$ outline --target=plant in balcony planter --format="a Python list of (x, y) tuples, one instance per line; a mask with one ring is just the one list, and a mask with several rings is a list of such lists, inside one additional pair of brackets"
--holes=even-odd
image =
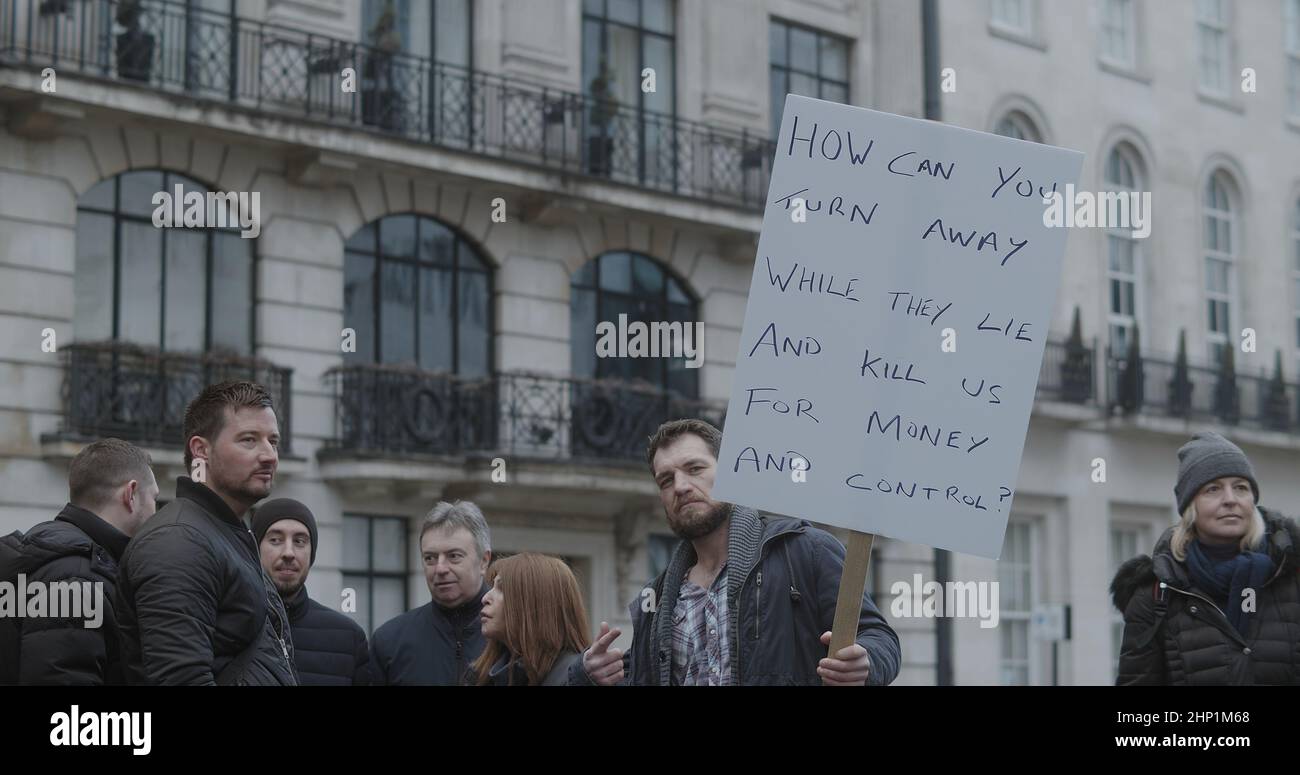
[(617, 120), (619, 112), (619, 102), (615, 94), (616, 75), (603, 56), (599, 63), (598, 74), (591, 81), (588, 88), (589, 98), (591, 102), (588, 117), (588, 171), (595, 175), (608, 175), (612, 170), (614, 140), (611, 134), (613, 123)]
[(365, 123), (378, 126), (393, 131), (402, 131), (405, 101), (396, 83), (397, 68), (396, 55), (401, 51), (402, 43), (397, 14), (393, 2), (388, 0), (368, 34), (371, 47), (368, 55), (364, 74), (369, 86), (362, 92), (362, 112)]
[(1290, 429), (1290, 408), (1287, 396), (1287, 386), (1283, 376), (1281, 355), (1280, 350), (1275, 350), (1275, 362), (1274, 373), (1265, 390), (1263, 405), (1263, 418), (1265, 426), (1270, 429), (1285, 432)]
[(1168, 409), (1170, 416), (1185, 418), (1191, 414), (1192, 397), (1194, 386), (1190, 379), (1186, 348), (1186, 330), (1180, 330), (1177, 354), (1174, 365), (1173, 375), (1168, 384)]
[(115, 20), (126, 30), (116, 36), (116, 56), (118, 77), (143, 82), (150, 82), (155, 44), (155, 35), (141, 29), (140, 25), (144, 9), (144, 0), (119, 0)]
[(1071, 332), (1065, 346), (1065, 359), (1061, 366), (1062, 389), (1063, 397), (1067, 402), (1081, 403), (1087, 401), (1092, 392), (1092, 370), (1090, 354), (1084, 343), (1081, 330), (1080, 309), (1077, 305), (1074, 309)]
[(1144, 369), (1140, 352), (1140, 329), (1135, 324), (1120, 377), (1118, 388), (1118, 403), (1123, 413), (1127, 415), (1138, 411), (1142, 407), (1144, 396)]
[(1226, 423), (1236, 425), (1239, 419), (1240, 402), (1236, 381), (1234, 348), (1230, 342), (1225, 346), (1214, 393), (1214, 405), (1216, 415)]

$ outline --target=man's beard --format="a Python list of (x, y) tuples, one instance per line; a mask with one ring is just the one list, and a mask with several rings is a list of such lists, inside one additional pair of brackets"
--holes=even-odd
[(291, 582), (282, 582), (272, 576), (272, 581), (283, 600), (288, 600), (292, 598), (302, 589), (305, 584), (305, 576)]
[(260, 482), (250, 477), (240, 481), (222, 476), (217, 472), (224, 472), (219, 462), (214, 457), (209, 466), (209, 474), (213, 488), (230, 498), (250, 506), (269, 496), (273, 480), (267, 483), (265, 492), (261, 491)]
[(680, 538), (687, 540), (694, 540), (710, 534), (720, 526), (731, 515), (732, 505), (728, 503), (718, 503), (711, 508), (696, 516), (683, 518), (668, 516), (668, 523), (671, 530)]

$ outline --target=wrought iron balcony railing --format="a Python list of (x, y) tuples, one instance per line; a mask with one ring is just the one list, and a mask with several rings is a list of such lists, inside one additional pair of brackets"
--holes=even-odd
[[(0, 0), (0, 66), (52, 67), (263, 112), (361, 127), (429, 144), (759, 211), (766, 196), (775, 146), (764, 137), (695, 122), (402, 53), (164, 0)], [(346, 67), (355, 73), (355, 91), (344, 91)]]
[(643, 460), (646, 440), (663, 421), (685, 417), (699, 417), (722, 427), (725, 405), (674, 396), (657, 390), (615, 381), (596, 381), (507, 373), (475, 380), (395, 366), (366, 365), (341, 367), (326, 374), (336, 397), (336, 433), (327, 448), (359, 455), (501, 453), (539, 458), (626, 462)]
[(1038, 396), (1052, 400), (1080, 404), (1090, 404), (1095, 402), (1095, 344), (1090, 346), (1081, 342), (1057, 341), (1049, 340), (1045, 347), (1037, 389)]
[(183, 440), (182, 424), (186, 406), (208, 385), (231, 379), (247, 379), (264, 385), (272, 395), (281, 436), (279, 451), (282, 456), (291, 455), (292, 422), (290, 385), (292, 370), (259, 359), (213, 353), (201, 354), (161, 352), (123, 343), (76, 343), (63, 348), (66, 367), (63, 389), (63, 433), (75, 437), (116, 437), (135, 442), (182, 448)]
[(1143, 356), (1134, 363), (1109, 352), (1106, 359), (1108, 388), (1111, 410), (1128, 414), (1140, 412), (1193, 420), (1211, 420), (1227, 424), (1273, 431), (1292, 432), (1300, 430), (1300, 386), (1281, 378), (1226, 372), (1220, 368), (1180, 363), (1176, 360)]

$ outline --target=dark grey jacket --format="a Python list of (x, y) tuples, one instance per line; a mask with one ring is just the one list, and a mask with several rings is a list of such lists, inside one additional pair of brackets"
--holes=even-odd
[(1297, 547), (1300, 543), (1300, 531), (1294, 521), (1260, 508), (1268, 530), (1267, 551), (1277, 567), (1275, 575), (1255, 593), (1256, 611), (1243, 637), (1223, 614), (1220, 601), (1191, 583), (1186, 565), (1173, 556), (1171, 546), (1172, 528), (1166, 530), (1155, 546), (1152, 557), (1140, 556), (1123, 564), (1111, 586), (1113, 603), (1124, 613), (1125, 624), (1116, 685), (1300, 685), (1300, 579), (1297, 575)]
[(481, 630), (481, 600), (489, 588), (484, 583), (478, 593), (470, 600), (453, 610), (447, 610), (431, 602), (393, 618), (375, 630), (371, 638), (370, 651), (370, 673), (374, 685), (453, 686), (462, 683), (470, 665), (479, 657), (486, 645)]
[[(764, 518), (746, 507), (735, 507), (731, 517), (728, 542), (727, 604), (732, 677), (731, 682), (738, 685), (821, 685), (816, 664), (828, 654), (819, 637), (832, 629), (845, 553), (843, 545), (833, 536), (806, 521), (780, 517)], [(680, 541), (666, 570), (629, 605), (634, 627), (632, 648), (624, 655), (625, 683), (636, 685), (670, 685), (672, 673), (672, 612), (676, 605), (683, 575), (697, 561), (690, 541)], [(867, 650), (870, 663), (868, 685), (888, 685), (897, 677), (902, 659), (898, 637), (868, 596), (864, 593), (856, 641)], [(576, 672), (590, 682), (579, 661)]]
[(289, 623), (277, 590), (262, 568), (253, 535), (215, 492), (182, 476), (177, 481), (176, 499), (155, 514), (131, 540), (121, 562), (118, 591), (118, 610), (127, 680), (133, 684), (225, 685), (297, 685)]

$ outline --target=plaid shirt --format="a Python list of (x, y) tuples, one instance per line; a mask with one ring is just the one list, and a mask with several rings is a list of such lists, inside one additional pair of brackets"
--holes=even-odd
[(729, 646), (727, 636), (727, 568), (725, 564), (708, 590), (702, 588), (689, 580), (689, 569), (683, 580), (673, 614), (672, 642), (673, 646), (672, 677), (675, 685), (721, 686), (730, 684), (731, 676)]

